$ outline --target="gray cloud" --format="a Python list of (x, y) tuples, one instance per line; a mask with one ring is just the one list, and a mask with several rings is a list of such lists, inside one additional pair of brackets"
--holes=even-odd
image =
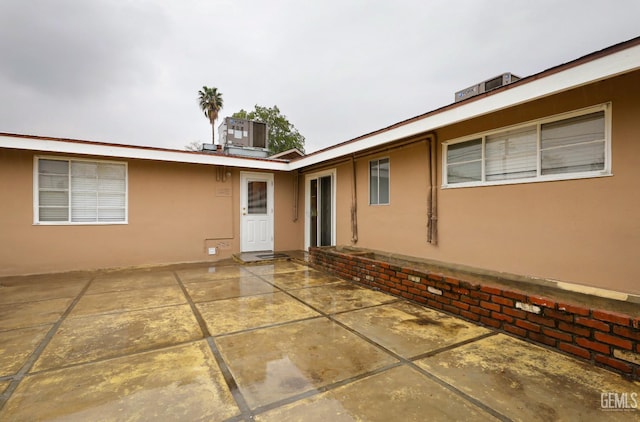
[(197, 91), (204, 85), (217, 86), (224, 95), (225, 105), (221, 117), (254, 105), (277, 105), (307, 139), (307, 150), (315, 150), (367, 133), (450, 103), (455, 91), (508, 70), (523, 77), (639, 35), (636, 19), (640, 14), (640, 1), (619, 0), (614, 8), (607, 2), (583, 0), (520, 2), (497, 0), (402, 0), (394, 1), (350, 0), (296, 1), (292, 0), (250, 1), (151, 0), (121, 1), (93, 0), (4, 0), (0, 5), (0, 89), (6, 101), (0, 102), (0, 131), (180, 148), (192, 141), (208, 141), (211, 127), (197, 107)]
[(149, 72), (146, 50), (151, 49), (163, 38), (162, 24), (165, 18), (152, 7), (142, 7), (122, 2), (101, 1), (45, 0), (34, 1), (6, 0), (0, 3), (0, 53), (5, 64), (0, 68), (3, 77), (11, 83), (19, 84), (45, 95), (79, 98), (98, 95), (113, 89), (119, 85), (143, 84)]

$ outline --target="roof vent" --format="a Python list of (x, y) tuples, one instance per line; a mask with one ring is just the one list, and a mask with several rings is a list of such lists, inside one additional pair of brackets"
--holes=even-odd
[(475, 96), (509, 84), (517, 81), (522, 78), (510, 73), (506, 73), (489, 79), (455, 93), (455, 102), (462, 101)]

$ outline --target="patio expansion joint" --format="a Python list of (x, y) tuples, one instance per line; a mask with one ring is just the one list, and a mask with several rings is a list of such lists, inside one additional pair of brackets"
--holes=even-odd
[[(34, 375), (80, 367), (87, 365), (92, 365), (116, 360), (124, 358), (165, 350), (171, 348), (193, 344), (203, 340), (202, 338), (198, 338), (174, 343), (161, 345), (133, 352), (129, 352), (124, 354), (104, 357), (84, 362), (72, 363), (72, 364), (30, 372), (29, 375)], [(6, 378), (12, 378), (10, 376)]]
[(236, 403), (241, 413), (237, 418), (231, 420), (253, 419), (253, 415), (246, 401), (239, 388), (235, 379), (217, 347), (204, 319), (187, 290), (178, 274), (174, 270), (173, 274), (187, 301), (195, 317), (206, 340), (210, 350), (214, 357), (222, 374), (226, 384)]
[(406, 358), (398, 354), (370, 339), (364, 335), (327, 315), (334, 322), (368, 342), (384, 351), (393, 357), (399, 360), (399, 364), (407, 365), (466, 401), (504, 422), (512, 422), (512, 419), (504, 415), (471, 396), (454, 386), (422, 368), (413, 362), (419, 358), (432, 356), (445, 351), (454, 349), (464, 345), (497, 335), (499, 332), (492, 332), (478, 336), (444, 347), (410, 358)]
[[(343, 311), (332, 314), (328, 314), (298, 298), (282, 288), (267, 280), (259, 274), (253, 274), (259, 279), (271, 285), (280, 292), (285, 294), (300, 303), (314, 310), (320, 315), (305, 318), (241, 330), (208, 337), (206, 338), (223, 373), (226, 381), (236, 400), (236, 390), (242, 399), (247, 411), (241, 406), (242, 411), (251, 421), (254, 415), (266, 412), (273, 409), (332, 390), (359, 380), (364, 379), (402, 365), (401, 359), (392, 352), (340, 323), (330, 316), (350, 311)], [(271, 403), (255, 408), (251, 410), (246, 403), (226, 363), (215, 345), (214, 339), (238, 334), (303, 322), (321, 318), (325, 318), (341, 326), (371, 344), (394, 356), (398, 361), (373, 370), (326, 385)], [(401, 299), (397, 299), (390, 302), (363, 307), (358, 309), (371, 308), (403, 301)], [(310, 289), (318, 286), (311, 286), (292, 290)], [(191, 298), (187, 295), (189, 302)]]
[(188, 303), (194, 316), (195, 317), (202, 332), (204, 338), (210, 337), (211, 335), (201, 314), (197, 308), (193, 300), (189, 294), (181, 279), (178, 274), (174, 270), (173, 275)]
[[(345, 281), (346, 280), (340, 280), (320, 285), (302, 287), (285, 289), (266, 279), (260, 275), (254, 275), (259, 279), (271, 285), (276, 289), (304, 305), (314, 310), (323, 316), (327, 317), (331, 315), (339, 315), (345, 313), (351, 312), (355, 309), (350, 309), (331, 313), (327, 313), (319, 309), (290, 293), (290, 291), (311, 290), (320, 288)], [(364, 306), (357, 308), (359, 310), (373, 308), (381, 306), (405, 301), (406, 300), (389, 295), (391, 301), (383, 303)], [(365, 288), (369, 287), (363, 286)]]
[(18, 372), (11, 377), (12, 381), (0, 397), (0, 411), (28, 373), (52, 339), (62, 324), (73, 310), (82, 297), (83, 297), (95, 278), (95, 276), (90, 278), (82, 289), (77, 295), (58, 320), (53, 325), (49, 330), (43, 339)]
[(207, 342), (212, 353), (222, 373), (226, 383), (241, 412), (241, 416), (245, 418), (253, 419), (254, 414), (251, 410), (237, 384), (237, 383), (225, 361), (217, 347), (212, 337), (207, 337)]
[(297, 323), (308, 321), (316, 319), (320, 319), (324, 317), (324, 315), (315, 315), (317, 316), (312, 316), (293, 320), (281, 322), (260, 326), (243, 329), (236, 331), (229, 332), (225, 332), (220, 334), (211, 335), (206, 338), (211, 338), (216, 339), (241, 334), (248, 333), (256, 331), (284, 326)]
[(414, 361), (434, 356), (441, 353), (455, 349), (462, 346), (500, 334), (498, 331), (493, 331), (474, 337), (455, 343), (421, 354), (409, 358), (409, 360)]
[[(359, 379), (365, 378), (403, 364), (408, 366), (475, 406), (504, 422), (512, 422), (512, 419), (500, 413), (452, 385), (416, 365), (413, 361), (421, 357), (427, 357), (471, 343), (489, 337), (497, 335), (495, 331), (485, 334), (441, 348), (432, 351), (422, 355), (408, 359), (392, 351), (339, 321), (332, 316), (354, 311), (355, 310), (349, 310), (331, 314), (325, 312), (294, 296), (286, 290), (274, 285), (278, 289), (338, 325), (372, 345), (376, 347), (398, 360), (398, 362), (387, 367), (382, 368), (326, 386), (274, 403), (254, 409), (254, 412), (259, 413), (269, 410), (276, 407), (294, 402), (299, 399), (306, 398), (316, 395), (355, 381)], [(398, 297), (398, 300), (356, 309), (356, 310), (379, 307), (399, 302), (414, 303)], [(257, 276), (267, 283), (261, 276)]]
[(253, 414), (260, 414), (295, 402), (299, 400), (305, 399), (324, 393), (360, 380), (365, 379), (403, 365), (403, 362), (396, 362), (376, 369), (323, 386), (274, 402), (253, 409)]
[[(498, 412), (454, 386), (423, 369), (414, 363), (416, 357), (408, 359), (394, 352), (372, 340), (342, 323), (328, 316), (326, 316), (336, 323), (351, 332), (373, 345), (379, 348), (400, 361), (400, 364), (407, 365), (433, 381), (465, 400), (500, 420), (504, 422), (510, 422), (513, 420)], [(443, 351), (453, 349), (461, 346), (470, 343), (498, 334), (497, 332), (492, 332), (484, 335), (478, 336), (468, 340), (456, 343), (452, 345), (434, 350), (426, 354), (434, 355)]]
[(485, 404), (481, 401), (469, 395), (463, 391), (452, 385), (420, 367), (411, 361), (407, 361), (407, 364), (422, 374), (426, 377), (452, 392), (467, 401), (498, 419), (504, 422), (512, 422), (513, 420)]

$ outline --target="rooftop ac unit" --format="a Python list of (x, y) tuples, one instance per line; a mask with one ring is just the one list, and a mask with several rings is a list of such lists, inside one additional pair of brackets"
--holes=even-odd
[(219, 127), (219, 143), (226, 146), (231, 145), (241, 147), (249, 147), (267, 149), (268, 147), (267, 125), (265, 123), (243, 119), (233, 118), (227, 117)]
[(509, 84), (515, 82), (521, 78), (510, 73), (506, 73), (489, 79), (455, 93), (455, 103), (492, 90)]

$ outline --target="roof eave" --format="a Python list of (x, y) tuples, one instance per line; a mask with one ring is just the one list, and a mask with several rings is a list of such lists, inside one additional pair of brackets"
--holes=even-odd
[(144, 148), (113, 144), (86, 143), (71, 140), (53, 139), (44, 139), (36, 137), (0, 135), (0, 145), (4, 148), (11, 148), (25, 150), (106, 157), (137, 159), (197, 164), (214, 165), (265, 170), (284, 171), (289, 170), (288, 163), (214, 154), (198, 153), (186, 151)]
[(595, 53), (526, 78), (492, 92), (459, 103), (455, 103), (376, 131), (288, 162), (263, 159), (201, 153), (148, 147), (142, 147), (23, 135), (0, 134), (0, 147), (47, 152), (187, 163), (278, 171), (298, 170), (378, 147), (454, 124), (546, 97), (640, 69), (640, 37)]
[(546, 97), (640, 69), (640, 43), (633, 43), (629, 47), (577, 65), (569, 63), (565, 69), (554, 68), (529, 78), (525, 78), (497, 92), (487, 94), (481, 97), (449, 106), (373, 133), (311, 154), (290, 163), (290, 169), (295, 170), (381, 146), (398, 140), (436, 130), (443, 127)]

